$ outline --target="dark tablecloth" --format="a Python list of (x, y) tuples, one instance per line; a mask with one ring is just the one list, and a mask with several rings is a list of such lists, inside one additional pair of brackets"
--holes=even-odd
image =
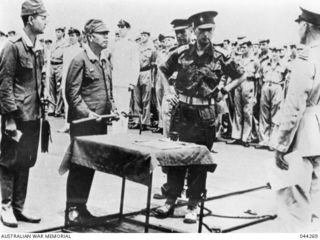
[(70, 162), (104, 172), (123, 177), (123, 176), (132, 181), (146, 185), (148, 184), (150, 174), (157, 165), (164, 166), (176, 166), (201, 165), (209, 171), (213, 171), (215, 166), (212, 155), (208, 149), (204, 146), (191, 143), (179, 142), (173, 142), (163, 138), (157, 138), (143, 135), (125, 134), (119, 134), (117, 135), (101, 135), (78, 137), (71, 143), (65, 155), (59, 170), (61, 174), (67, 171)]

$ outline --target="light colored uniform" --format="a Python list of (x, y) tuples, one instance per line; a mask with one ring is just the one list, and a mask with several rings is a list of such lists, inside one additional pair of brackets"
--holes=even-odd
[[(152, 68), (155, 64), (156, 60), (156, 53), (154, 48), (151, 43), (147, 42), (149, 43), (139, 45), (140, 58), (140, 72), (137, 85), (134, 90), (134, 115), (142, 115), (142, 125), (150, 125), (150, 110), (151, 90), (153, 82)], [(134, 123), (138, 123), (138, 119), (134, 119)]]
[[(286, 231), (295, 232), (310, 231), (312, 214), (316, 214), (319, 219), (320, 215), (320, 189), (319, 185), (320, 171), (320, 149), (319, 145), (320, 141), (320, 40), (312, 45), (302, 53), (298, 57), (293, 63), (292, 68), (291, 77), (288, 88), (288, 93), (279, 113), (279, 122), (273, 133), (270, 145), (277, 150), (284, 153), (292, 151), (297, 151), (301, 156), (304, 166), (301, 170), (306, 179), (306, 184), (293, 186), (282, 189), (277, 192), (277, 202), (279, 219), (283, 222)], [(290, 170), (290, 161), (289, 163), (289, 172)]]
[(63, 54), (64, 50), (67, 45), (65, 40), (66, 39), (62, 38), (53, 45), (51, 49), (50, 62), (49, 83), (49, 93), (51, 100), (56, 104), (55, 108), (54, 106), (50, 104), (49, 107), (49, 112), (53, 112), (53, 111), (57, 114), (61, 114), (61, 113), (63, 106), (62, 92), (61, 85), (62, 78), (63, 58)]
[[(111, 61), (113, 66), (113, 70), (112, 74), (113, 80), (113, 96), (116, 103), (118, 112), (120, 113), (122, 112), (129, 113), (131, 95), (131, 91), (129, 91), (129, 85), (135, 86), (137, 83), (140, 68), (139, 63), (139, 53), (137, 44), (131, 40), (127, 38), (120, 38), (115, 44), (112, 50), (111, 57), (112, 57)], [(128, 129), (128, 118), (126, 118), (120, 114), (120, 120), (112, 123), (112, 133), (126, 133)]]
[(234, 102), (234, 117), (232, 123), (232, 139), (240, 139), (244, 142), (250, 141), (251, 134), (252, 130), (253, 120), (253, 107), (256, 102), (255, 97), (255, 83), (252, 79), (257, 77), (259, 67), (258, 60), (252, 56), (247, 58), (242, 58), (239, 63), (245, 70), (247, 74), (248, 79), (241, 83), (240, 86), (235, 89)]
[(262, 86), (261, 91), (260, 105), (259, 124), (259, 145), (268, 146), (273, 127), (274, 118), (278, 111), (281, 103), (283, 99), (283, 91), (282, 84), (284, 79), (284, 75), (286, 68), (279, 63), (281, 62), (275, 63), (271, 60), (267, 60), (262, 63), (260, 70)]
[[(65, 91), (66, 80), (69, 66), (71, 62), (76, 55), (82, 51), (82, 49), (79, 43), (77, 43), (73, 45), (70, 45), (64, 49), (63, 56), (62, 78), (61, 85), (62, 92), (62, 96), (64, 103), (64, 107), (65, 113), (69, 112), (68, 111), (68, 105), (66, 100)], [(65, 116), (65, 121), (67, 124), (67, 115), (66, 113)]]
[[(166, 80), (167, 81), (159, 69), (155, 77), (155, 87), (157, 104), (157, 108), (159, 117), (158, 126), (159, 128), (163, 128), (163, 124), (162, 105), (163, 99), (165, 94), (164, 89), (164, 85)], [(158, 66), (162, 65), (167, 59), (168, 53), (166, 50), (162, 49), (157, 52), (157, 57), (156, 61), (157, 65)]]

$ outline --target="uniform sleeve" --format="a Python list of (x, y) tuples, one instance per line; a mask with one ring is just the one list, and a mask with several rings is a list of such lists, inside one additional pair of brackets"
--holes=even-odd
[(159, 68), (161, 72), (162, 72), (167, 79), (176, 71), (177, 71), (178, 65), (178, 54), (179, 53), (175, 52), (168, 57), (167, 61), (164, 62)]
[(66, 89), (65, 91), (66, 97), (70, 110), (76, 114), (77, 118), (83, 118), (88, 117), (90, 111), (87, 105), (82, 98), (81, 93), (81, 87), (83, 78), (84, 70), (84, 66), (83, 62), (78, 60), (79, 59), (73, 59), (70, 64), (67, 75), (66, 82)]
[(298, 58), (295, 62), (292, 73), (290, 82), (288, 88), (288, 92), (283, 105), (280, 110), (279, 115), (279, 123), (274, 132), (273, 133), (272, 140), (270, 145), (277, 150), (281, 152), (287, 152), (291, 145), (293, 141), (301, 119), (306, 108), (306, 104), (309, 93), (312, 86), (313, 81), (312, 66), (305, 60)]
[(16, 71), (17, 55), (17, 51), (12, 43), (8, 43), (1, 52), (0, 57), (0, 106), (1, 114), (4, 115), (9, 114), (13, 114), (17, 110), (17, 106), (15, 102), (13, 87), (15, 76)]
[(232, 60), (231, 59), (227, 61), (222, 61), (222, 71), (233, 80), (236, 79), (240, 78), (244, 73), (244, 69), (238, 64), (237, 64)]
[(110, 101), (114, 102), (113, 91), (113, 86), (112, 69), (112, 65), (110, 61), (108, 60), (107, 59), (106, 64), (106, 81), (108, 97), (110, 100)]

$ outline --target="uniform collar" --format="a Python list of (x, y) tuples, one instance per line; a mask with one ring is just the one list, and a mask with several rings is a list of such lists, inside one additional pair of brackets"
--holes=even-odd
[(24, 30), (21, 32), (21, 37), (26, 46), (30, 48), (34, 48), (34, 45), (31, 40), (27, 35)]
[(93, 52), (89, 46), (87, 44), (86, 46), (85, 44), (84, 49), (88, 57), (91, 62), (97, 61), (99, 62), (100, 60)]
[[(214, 56), (213, 55), (213, 50), (214, 52), (213, 47), (211, 43), (204, 49), (204, 55)], [(195, 55), (195, 53), (198, 57), (197, 50), (197, 43), (198, 42), (194, 43), (190, 50), (190, 55)]]
[[(268, 64), (270, 67), (272, 63), (272, 59), (270, 58), (267, 64)], [(280, 66), (280, 62), (278, 61), (276, 64), (276, 66)]]

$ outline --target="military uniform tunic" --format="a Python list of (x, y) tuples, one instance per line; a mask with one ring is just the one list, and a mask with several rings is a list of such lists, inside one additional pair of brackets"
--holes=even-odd
[[(178, 71), (174, 86), (179, 96), (179, 102), (174, 111), (172, 119), (171, 131), (178, 131), (180, 141), (191, 142), (207, 146), (210, 151), (215, 137), (214, 125), (215, 119), (215, 111), (214, 98), (215, 90), (224, 74), (228, 73), (233, 79), (238, 78), (242, 75), (242, 71), (234, 66), (233, 62), (227, 64), (224, 60), (224, 56), (220, 53), (216, 51), (212, 45), (208, 45), (204, 50), (203, 54), (199, 56), (197, 52), (197, 46), (192, 44), (181, 46), (172, 53), (166, 62), (160, 68), (164, 75), (168, 78), (176, 71)], [(215, 169), (205, 169), (200, 166), (191, 166), (188, 171), (188, 187), (187, 194), (190, 199), (200, 199), (200, 195), (204, 191), (206, 178), (206, 170), (212, 171)], [(168, 183), (169, 187), (168, 196), (175, 198), (180, 195), (183, 186), (186, 170), (185, 166), (180, 168), (168, 168)]]
[[(309, 227), (313, 213), (319, 218), (320, 214), (320, 185), (319, 181), (320, 175), (320, 150), (319, 146), (320, 138), (320, 41), (314, 43), (296, 58), (292, 65), (291, 78), (288, 87), (288, 92), (279, 113), (279, 120), (271, 138), (271, 146), (280, 152), (286, 153), (295, 151), (302, 157), (293, 161), (302, 161), (301, 173), (305, 176), (303, 185), (299, 184), (279, 190), (277, 194), (277, 203), (279, 211), (278, 217), (283, 221), (287, 231), (294, 232), (310, 231)], [(289, 163), (289, 172), (290, 170), (290, 161)]]

